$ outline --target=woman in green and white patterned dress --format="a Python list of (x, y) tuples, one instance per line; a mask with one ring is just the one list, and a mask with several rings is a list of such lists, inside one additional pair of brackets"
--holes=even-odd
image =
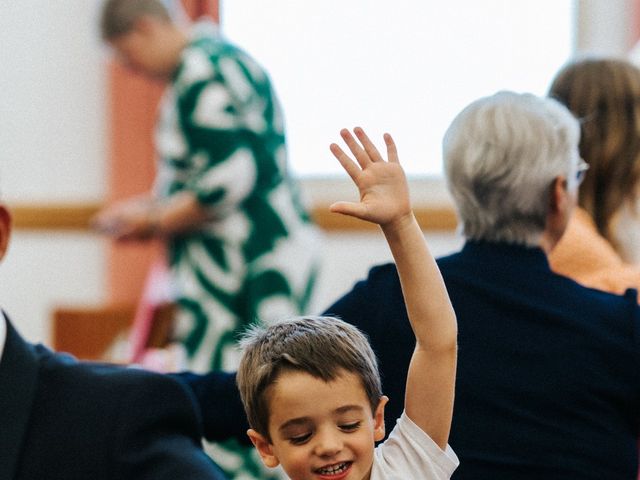
[(318, 232), (312, 224), (297, 195), (296, 187), (288, 173), (283, 123), (280, 108), (267, 76), (250, 57), (215, 34), (215, 24), (201, 23), (196, 25), (189, 45), (183, 50), (180, 64), (162, 103), (156, 137), (157, 149), (160, 161), (156, 185), (156, 195), (168, 201), (173, 195), (188, 193), (197, 199), (207, 218), (195, 229), (169, 238), (170, 266), (178, 290), (184, 326), (182, 337), (193, 369), (200, 371), (236, 368), (236, 334), (258, 319), (267, 322), (303, 312), (309, 300), (317, 261)]
[[(160, 236), (167, 241), (171, 275), (178, 305), (177, 339), (186, 349), (190, 369), (199, 372), (236, 369), (238, 360), (237, 337), (252, 322), (269, 322), (304, 312), (311, 296), (319, 260), (320, 237), (299, 199), (296, 186), (288, 172), (284, 128), (280, 107), (267, 75), (259, 65), (244, 52), (221, 38), (214, 23), (206, 21), (197, 22), (188, 36), (156, 10), (143, 11), (124, 31), (109, 30), (108, 19), (117, 15), (104, 9), (103, 16), (103, 36), (129, 65), (150, 76), (167, 78), (170, 82), (161, 104), (156, 131), (158, 166), (154, 191), (149, 196), (117, 204), (100, 214), (97, 221), (102, 229), (121, 239)], [(215, 445), (210, 448), (214, 460), (234, 479), (268, 478), (255, 457), (246, 455), (222, 455), (221, 451), (238, 450), (234, 445)], [(158, 7), (155, 0), (141, 2)]]

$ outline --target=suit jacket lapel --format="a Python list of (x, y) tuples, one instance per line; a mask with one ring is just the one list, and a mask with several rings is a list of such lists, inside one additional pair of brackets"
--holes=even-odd
[[(38, 359), (31, 346), (22, 339), (7, 319), (7, 333), (3, 356), (0, 362), (0, 479), (14, 479), (16, 474), (19, 460), (21, 456), (21, 450), (28, 424), (37, 384), (38, 370)], [(0, 317), (0, 321), (5, 320)]]

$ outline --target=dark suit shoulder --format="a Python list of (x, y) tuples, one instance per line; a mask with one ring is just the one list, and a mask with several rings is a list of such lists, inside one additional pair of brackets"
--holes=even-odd
[[(400, 287), (396, 266), (392, 263), (388, 263), (374, 266), (370, 269), (366, 278), (357, 281), (349, 292), (334, 303), (334, 305), (343, 304), (347, 301), (349, 303), (362, 300), (366, 297), (373, 298), (372, 295), (380, 291), (395, 287)], [(332, 308), (325, 309), (325, 314), (332, 314)], [(381, 298), (376, 298), (377, 302)]]
[(640, 321), (640, 308), (638, 304), (637, 291), (629, 288), (622, 296), (617, 294), (583, 286), (572, 279), (558, 274), (553, 273), (548, 286), (549, 290), (554, 290), (553, 298), (559, 301), (564, 297), (568, 309), (573, 309), (571, 305), (590, 317), (607, 319), (608, 322), (625, 323), (631, 326), (638, 326)]
[(176, 380), (168, 376), (135, 368), (88, 362), (80, 362), (58, 354), (43, 356), (40, 366), (38, 386), (38, 397), (47, 401), (40, 404), (46, 409), (46, 405), (59, 405), (65, 402), (72, 402), (79, 418), (88, 417), (87, 425), (100, 425), (110, 430), (117, 429), (131, 423), (133, 418), (138, 418), (177, 414), (182, 415), (184, 422), (192, 428), (194, 437), (199, 435), (199, 418), (194, 399), (189, 390)]
[(394, 264), (389, 263), (372, 267), (366, 279), (356, 282), (352, 289), (340, 298), (324, 311), (325, 315), (337, 316), (365, 331), (371, 336), (375, 336), (375, 332), (387, 323), (384, 319), (391, 315), (404, 315), (405, 310), (397, 271)]
[(179, 395), (188, 398), (187, 391), (181, 384), (171, 377), (135, 367), (128, 367), (103, 363), (78, 361), (65, 354), (51, 353), (41, 356), (40, 364), (40, 375), (42, 380), (53, 382), (60, 387), (64, 386), (68, 393), (78, 389), (83, 397), (103, 395), (104, 400), (112, 401), (114, 397), (122, 395), (147, 396), (149, 391), (166, 390), (168, 394)]
[(387, 263), (374, 266), (369, 270), (368, 275), (366, 281), (372, 283), (391, 282), (398, 281), (398, 275), (396, 265), (393, 263)]
[[(58, 354), (42, 352), (34, 403), (30, 416), (29, 432), (24, 448), (25, 458), (30, 458), (27, 469), (36, 473), (30, 478), (101, 479), (222, 479), (218, 470), (201, 449), (201, 435), (199, 415), (192, 395), (176, 380), (163, 375), (138, 369), (93, 363), (79, 362)], [(66, 472), (64, 476), (55, 476), (57, 471)], [(40, 476), (40, 472), (48, 472), (46, 476)]]

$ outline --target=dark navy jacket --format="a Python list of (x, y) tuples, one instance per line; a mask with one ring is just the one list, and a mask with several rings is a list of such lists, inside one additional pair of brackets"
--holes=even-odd
[(7, 335), (0, 365), (0, 480), (223, 480), (222, 473), (201, 450), (200, 423), (195, 402), (182, 385), (161, 375), (134, 369), (79, 362), (67, 355), (54, 353), (42, 346), (25, 342), (7, 321)]
[[(560, 480), (577, 479), (636, 480), (638, 466), (638, 440), (640, 413), (640, 309), (636, 302), (636, 292), (631, 290), (623, 297), (583, 287), (568, 278), (552, 273), (542, 249), (469, 241), (460, 252), (437, 260), (458, 318), (459, 344), (455, 407), (450, 442), (462, 462), (452, 478), (459, 480)], [(414, 345), (414, 337), (407, 318), (395, 265), (388, 264), (371, 269), (369, 276), (327, 310), (364, 330), (379, 358), (384, 392), (390, 397), (386, 417), (388, 432), (402, 410), (407, 367)], [(204, 403), (205, 417), (216, 414)], [(215, 427), (212, 422), (206, 429), (210, 434)], [(207, 382), (201, 380), (201, 392)]]

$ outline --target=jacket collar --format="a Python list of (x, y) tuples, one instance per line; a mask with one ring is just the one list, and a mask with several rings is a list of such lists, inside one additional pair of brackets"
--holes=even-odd
[(32, 346), (23, 340), (7, 318), (6, 323), (6, 338), (3, 355), (0, 362), (0, 479), (14, 479), (27, 429), (37, 384), (38, 370), (38, 360)]
[(3, 354), (6, 337), (6, 330), (7, 330), (4, 312), (3, 313), (0, 309), (0, 363), (2, 358)]
[(539, 247), (533, 247), (509, 243), (468, 240), (459, 254), (466, 261), (478, 263), (491, 263), (493, 270), (501, 268), (512, 269), (534, 268), (540, 270), (551, 271), (547, 256), (543, 249)]

